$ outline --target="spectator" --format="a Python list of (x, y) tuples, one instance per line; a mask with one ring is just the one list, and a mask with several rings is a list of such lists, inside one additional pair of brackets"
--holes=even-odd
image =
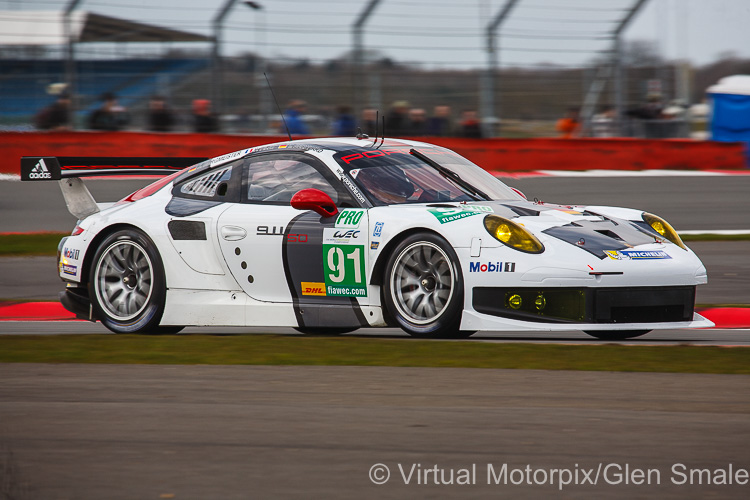
[(285, 133), (287, 132), (292, 135), (310, 135), (310, 132), (302, 117), (307, 108), (306, 102), (302, 100), (294, 100), (289, 103), (287, 110), (284, 115), (284, 119), (286, 124), (286, 129), (282, 126), (280, 132)]
[(110, 92), (106, 92), (101, 97), (102, 103), (100, 107), (93, 111), (89, 117), (89, 128), (94, 130), (113, 131), (117, 131), (122, 129), (129, 122), (129, 118), (126, 109), (118, 103), (116, 95)]
[(413, 108), (408, 112), (409, 119), (408, 134), (412, 136), (424, 136), (427, 132), (427, 128), (426, 113), (424, 109), (420, 108)]
[(207, 99), (194, 99), (192, 103), (194, 124), (193, 124), (195, 133), (206, 133), (217, 132), (219, 129), (219, 125), (218, 118), (211, 112), (211, 101)]
[(560, 138), (568, 138), (577, 137), (580, 132), (579, 111), (577, 107), (570, 107), (565, 116), (557, 121), (556, 129), (560, 134)]
[(70, 96), (66, 91), (62, 91), (57, 97), (56, 101), (43, 109), (35, 116), (35, 127), (40, 130), (70, 130)]
[(351, 112), (351, 107), (344, 105), (337, 106), (337, 117), (333, 124), (333, 135), (337, 137), (352, 137), (356, 135), (356, 124), (355, 119)]
[(443, 137), (452, 135), (451, 116), (451, 108), (446, 105), (439, 105), (434, 107), (433, 116), (428, 121), (427, 134), (431, 136), (436, 136)]
[(468, 138), (482, 138), (481, 124), (480, 124), (476, 110), (466, 110), (462, 112), (462, 119), (460, 124), (461, 130), (460, 136)]
[(385, 135), (392, 137), (398, 137), (408, 134), (408, 126), (409, 122), (407, 112), (408, 114), (409, 102), (401, 100), (403, 101), (395, 101), (392, 106), (391, 110), (386, 118)]
[(159, 95), (153, 95), (149, 101), (148, 122), (148, 131), (165, 132), (171, 131), (174, 124), (174, 117), (172, 112), (168, 107), (164, 98)]

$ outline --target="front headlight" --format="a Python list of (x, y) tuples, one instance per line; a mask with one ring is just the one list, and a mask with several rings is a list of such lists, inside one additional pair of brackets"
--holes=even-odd
[(502, 243), (510, 247), (523, 252), (536, 254), (544, 252), (544, 246), (536, 237), (523, 227), (505, 218), (494, 215), (487, 215), (484, 220), (484, 225), (487, 231), (496, 239)]
[(686, 250), (687, 248), (673, 227), (665, 220), (655, 215), (644, 212), (642, 216), (643, 220), (657, 233), (674, 244)]

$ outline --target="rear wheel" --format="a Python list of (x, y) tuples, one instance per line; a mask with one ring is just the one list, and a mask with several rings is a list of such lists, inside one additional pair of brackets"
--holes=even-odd
[(638, 337), (647, 334), (652, 330), (626, 330), (624, 331), (585, 331), (585, 333), (601, 340), (623, 340)]
[(405, 331), (412, 336), (427, 338), (465, 338), (474, 333), (459, 330), (463, 305), (463, 281), (457, 257), (450, 245), (442, 237), (429, 233), (418, 233), (408, 237), (396, 247), (387, 262), (383, 284), (383, 299), (388, 315)]
[(172, 334), (182, 330), (182, 326), (158, 326), (164, 310), (166, 294), (166, 283), (162, 261), (152, 241), (142, 232), (135, 230), (121, 230), (110, 235), (102, 241), (94, 256), (89, 276), (89, 294), (96, 317), (109, 329), (116, 333)]

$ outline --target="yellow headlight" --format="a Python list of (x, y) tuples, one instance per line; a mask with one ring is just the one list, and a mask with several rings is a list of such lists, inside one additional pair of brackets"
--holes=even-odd
[(656, 232), (674, 244), (686, 250), (687, 248), (673, 227), (665, 220), (655, 215), (643, 212), (642, 219)]
[(507, 219), (494, 215), (487, 215), (484, 220), (484, 224), (487, 231), (496, 239), (502, 243), (517, 250), (528, 253), (540, 253), (544, 251), (544, 246), (536, 237), (523, 227)]

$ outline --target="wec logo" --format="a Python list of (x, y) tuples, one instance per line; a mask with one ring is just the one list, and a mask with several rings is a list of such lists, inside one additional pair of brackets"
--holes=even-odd
[(336, 231), (333, 236), (335, 238), (357, 238), (360, 232), (359, 230), (355, 230), (349, 229), (351, 230), (343, 231)]
[(484, 264), (479, 262), (470, 262), (469, 268), (469, 272), (483, 272), (481, 273), (490, 272), (515, 272), (515, 268), (516, 264), (513, 262), (506, 262), (503, 267), (503, 262), (489, 263)]

